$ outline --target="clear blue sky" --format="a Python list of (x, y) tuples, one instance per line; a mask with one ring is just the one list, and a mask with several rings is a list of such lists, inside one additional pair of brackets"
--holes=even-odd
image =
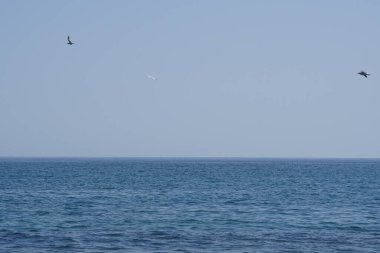
[[(77, 1), (1, 0), (0, 5), (0, 156), (222, 156), (245, 157), (380, 157), (380, 14), (380, 1), (299, 1), (201, 0), (195, 1), (163, 0), (107, 1), (85, 0)], [(367, 79), (355, 74), (363, 69), (373, 74)], [(65, 45), (67, 34), (71, 36), (74, 46)], [(157, 81), (146, 78), (146, 73), (158, 77)]]

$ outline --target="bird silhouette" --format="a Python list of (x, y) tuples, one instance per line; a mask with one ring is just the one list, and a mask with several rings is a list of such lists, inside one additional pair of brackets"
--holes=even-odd
[(70, 37), (69, 35), (68, 38), (68, 43), (66, 44), (71, 45), (76, 44), (72, 42), (71, 43)]
[(363, 71), (358, 72), (358, 74), (363, 76), (367, 78), (368, 78), (368, 77), (370, 74), (362, 70)]

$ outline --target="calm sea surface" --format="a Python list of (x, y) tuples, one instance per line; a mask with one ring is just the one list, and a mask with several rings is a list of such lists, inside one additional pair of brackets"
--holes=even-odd
[(0, 253), (25, 252), (31, 253), (52, 252), (355, 252), (380, 252), (380, 160), (296, 160), (230, 159), (4, 159), (0, 160)]

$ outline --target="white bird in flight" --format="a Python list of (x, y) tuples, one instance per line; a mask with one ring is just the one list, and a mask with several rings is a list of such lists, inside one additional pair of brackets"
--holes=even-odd
[(155, 81), (159, 79), (149, 74), (146, 74), (146, 76), (147, 78)]

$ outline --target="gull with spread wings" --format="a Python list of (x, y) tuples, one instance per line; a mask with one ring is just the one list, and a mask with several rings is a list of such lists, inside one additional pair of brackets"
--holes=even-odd
[(155, 77), (149, 74), (146, 74), (146, 77), (149, 79), (156, 81), (158, 78)]
[(358, 73), (358, 74), (363, 76), (367, 78), (369, 77), (367, 76), (371, 75), (365, 71), (364, 72), (363, 70)]

